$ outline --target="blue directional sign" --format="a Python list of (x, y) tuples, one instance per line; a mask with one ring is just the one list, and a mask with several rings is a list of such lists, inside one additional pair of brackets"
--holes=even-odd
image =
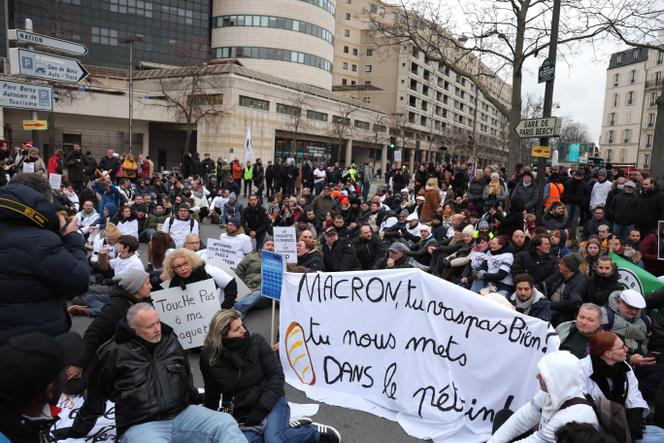
[(51, 81), (76, 84), (88, 75), (87, 71), (78, 60), (72, 58), (42, 53), (19, 48), (9, 48), (11, 74), (23, 75)]

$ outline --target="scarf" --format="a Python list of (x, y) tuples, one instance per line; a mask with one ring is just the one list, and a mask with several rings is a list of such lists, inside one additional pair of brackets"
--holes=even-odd
[(243, 369), (247, 363), (243, 357), (248, 349), (250, 342), (250, 334), (247, 329), (243, 337), (229, 338), (223, 338), (222, 343), (223, 347), (221, 355), (222, 359), (238, 369)]
[[(599, 357), (591, 356), (593, 369), (593, 373), (590, 377), (598, 386), (605, 397), (610, 400), (620, 404), (624, 406), (627, 398), (628, 383), (626, 374), (630, 370), (627, 364), (623, 362), (617, 363), (613, 365), (609, 365)], [(612, 382), (612, 389), (608, 382), (609, 378)]]
[(517, 311), (522, 313), (527, 314), (534, 303), (536, 298), (535, 294), (533, 289), (533, 293), (529, 299), (524, 301), (521, 301), (518, 296), (515, 295), (516, 301), (516, 307)]

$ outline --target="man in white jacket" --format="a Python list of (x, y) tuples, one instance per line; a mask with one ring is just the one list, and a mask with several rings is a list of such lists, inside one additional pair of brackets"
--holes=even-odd
[[(583, 385), (579, 361), (575, 356), (566, 351), (557, 351), (544, 356), (538, 363), (538, 372), (537, 376), (541, 389), (532, 400), (520, 408), (507, 419), (494, 433), (487, 443), (506, 443), (514, 441), (525, 443), (555, 443), (555, 433), (557, 429), (572, 421), (580, 423), (589, 423), (598, 429), (599, 425), (594, 409), (589, 404), (565, 404), (570, 400), (584, 397)], [(494, 429), (498, 423), (497, 418), (494, 422)], [(497, 417), (504, 411), (498, 411)]]
[(162, 227), (161, 231), (170, 234), (177, 248), (183, 247), (186, 236), (190, 234), (199, 234), (199, 222), (192, 218), (188, 206), (183, 203), (178, 206), (176, 214), (166, 219)]

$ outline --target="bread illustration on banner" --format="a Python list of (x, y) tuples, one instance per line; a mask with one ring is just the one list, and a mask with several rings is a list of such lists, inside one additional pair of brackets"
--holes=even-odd
[(298, 377), (301, 382), (308, 385), (315, 385), (316, 379), (313, 364), (306, 343), (306, 338), (304, 330), (300, 324), (296, 322), (292, 322), (287, 329), (286, 334), (286, 353), (288, 360), (290, 366)]

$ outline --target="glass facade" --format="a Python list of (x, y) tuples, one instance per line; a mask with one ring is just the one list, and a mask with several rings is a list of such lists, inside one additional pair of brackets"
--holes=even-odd
[(300, 0), (305, 2), (319, 7), (325, 10), (330, 13), (330, 14), (335, 15), (336, 8), (334, 4), (331, 2), (327, 0)]
[(247, 15), (233, 15), (231, 16), (223, 16), (215, 17), (213, 26), (217, 28), (238, 26), (253, 27), (262, 27), (287, 30), (308, 34), (324, 40), (333, 45), (334, 41), (333, 33), (319, 26), (306, 22), (288, 18), (269, 16)]
[[(122, 41), (133, 36), (141, 37), (143, 42), (134, 42), (134, 65), (144, 62), (179, 65), (198, 63), (209, 59), (210, 23), (212, 0), (0, 0), (0, 2), (8, 2), (10, 22), (8, 28), (23, 28), (24, 18), (33, 19), (34, 31), (42, 34), (53, 35), (85, 44), (89, 50), (88, 54), (80, 59), (83, 64), (113, 68), (127, 69), (129, 61), (129, 46)], [(0, 43), (0, 49), (4, 48), (4, 35)]]
[(305, 53), (283, 49), (255, 47), (224, 47), (220, 48), (213, 48), (213, 57), (221, 59), (226, 58), (250, 58), (275, 60), (303, 64), (311, 66), (331, 72), (332, 68), (332, 63), (324, 58)]

